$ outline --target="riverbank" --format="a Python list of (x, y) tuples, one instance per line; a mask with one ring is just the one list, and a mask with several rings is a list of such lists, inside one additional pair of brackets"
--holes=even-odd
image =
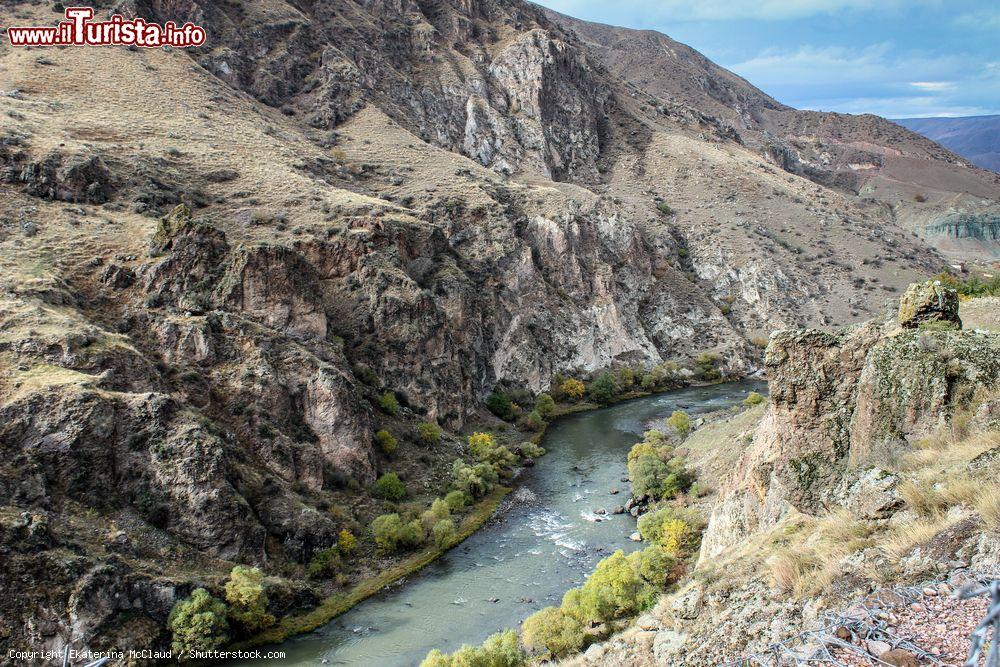
[[(516, 478), (511, 488), (499, 487), (478, 504), (461, 522), (455, 541), (446, 549), (429, 547), (411, 555), (391, 568), (358, 583), (348, 591), (327, 597), (316, 607), (308, 611), (283, 617), (277, 624), (254, 637), (234, 645), (235, 648), (248, 648), (280, 643), (295, 636), (314, 631), (347, 612), (357, 605), (404, 578), (417, 573), (473, 535), (494, 517), (504, 498), (520, 484)], [(626, 402), (674, 392), (686, 386), (677, 386), (654, 392), (630, 391), (602, 404), (594, 402), (561, 403), (557, 405), (555, 413), (546, 426), (532, 436), (532, 441), (538, 444), (542, 442), (549, 428), (565, 417), (590, 412)], [(719, 383), (700, 383), (696, 386), (720, 384)]]
[(305, 613), (286, 616), (275, 625), (252, 638), (233, 645), (234, 649), (250, 648), (282, 642), (294, 636), (312, 631), (324, 625), (385, 588), (422, 569), (471, 536), (493, 516), (502, 501), (513, 489), (505, 486), (499, 486), (473, 508), (460, 524), (454, 542), (446, 548), (429, 547), (410, 556), (395, 566), (369, 579), (364, 580), (347, 592), (327, 597), (315, 608)]

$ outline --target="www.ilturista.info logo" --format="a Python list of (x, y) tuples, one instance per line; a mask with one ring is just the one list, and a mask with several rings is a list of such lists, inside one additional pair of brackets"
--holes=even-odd
[(162, 25), (148, 22), (140, 18), (128, 19), (116, 14), (106, 21), (92, 21), (95, 11), (89, 7), (71, 7), (65, 9), (65, 20), (52, 27), (8, 27), (7, 32), (11, 46), (105, 46), (109, 45), (154, 48), (166, 46), (181, 48), (203, 45), (206, 39), (206, 30), (188, 21), (182, 27), (171, 21)]

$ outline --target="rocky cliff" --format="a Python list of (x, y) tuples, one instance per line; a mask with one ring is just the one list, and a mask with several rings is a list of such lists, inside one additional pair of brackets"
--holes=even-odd
[[(960, 330), (957, 295), (939, 284), (925, 283), (911, 287), (896, 313), (833, 334), (814, 330), (782, 331), (773, 334), (767, 352), (770, 402), (748, 442), (718, 444), (720, 451), (736, 451), (730, 474), (721, 481), (693, 575), (625, 633), (591, 648), (573, 664), (630, 665), (663, 664), (696, 665), (718, 664), (769, 650), (770, 645), (788, 640), (802, 630), (820, 630), (834, 618), (858, 614), (858, 602), (874, 590), (884, 601), (891, 586), (935, 579), (967, 581), (1000, 573), (996, 472), (998, 448), (996, 415), (1000, 335), (981, 330)], [(952, 645), (962, 659), (972, 625), (961, 631), (925, 620), (908, 630), (927, 648)], [(819, 648), (821, 637), (832, 636), (834, 626), (787, 645), (803, 659)], [(860, 642), (876, 658), (889, 648)], [(826, 609), (842, 615), (824, 617)], [(890, 633), (898, 622), (890, 619)]]
[[(747, 104), (764, 118), (785, 108), (685, 51), (703, 73), (714, 103), (677, 103), (640, 87), (582, 37), (533, 5), (510, 0), (422, 2), (334, 2), (129, 0), (114, 8), (158, 21), (194, 20), (210, 30), (207, 46), (192, 50), (65, 49), (3, 51), (0, 108), (0, 494), (6, 561), (4, 586), (26, 590), (2, 614), (3, 646), (122, 646), (143, 633), (160, 633), (171, 601), (241, 562), (299, 576), (315, 552), (331, 547), (337, 531), (382, 509), (364, 489), (380, 472), (406, 463), (415, 486), (434, 490), (460, 448), (453, 438), (394, 462), (374, 450), (372, 432), (386, 425), (411, 434), (417, 421), (432, 420), (454, 431), (477, 422), (483, 397), (499, 386), (545, 390), (556, 373), (584, 376), (611, 367), (691, 362), (700, 352), (717, 352), (723, 370), (737, 375), (759, 369), (761, 336), (775, 327), (821, 326), (864, 319), (915, 278), (938, 272), (942, 258), (901, 222), (881, 179), (842, 179), (848, 171), (892, 177), (900, 187), (997, 199), (998, 185), (927, 143), (911, 149), (909, 134), (882, 134), (881, 123), (813, 115), (789, 119), (778, 143), (750, 140), (726, 109)], [(4, 3), (0, 24), (48, 25), (56, 16), (47, 5)], [(404, 406), (397, 417), (377, 412), (378, 398), (388, 391)], [(898, 151), (918, 175), (882, 169)], [(848, 131), (850, 136), (830, 148), (823, 137)]]

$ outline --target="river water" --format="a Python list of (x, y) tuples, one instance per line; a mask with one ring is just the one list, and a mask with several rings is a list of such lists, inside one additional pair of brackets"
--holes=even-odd
[(373, 667), (409, 667), (418, 664), (432, 647), (449, 652), (466, 643), (477, 644), (498, 630), (516, 626), (537, 609), (559, 603), (565, 590), (580, 585), (599, 560), (617, 550), (633, 551), (642, 545), (629, 540), (637, 522), (628, 514), (599, 516), (593, 510), (623, 505), (629, 496), (629, 484), (620, 480), (626, 475), (626, 453), (651, 423), (680, 408), (693, 415), (737, 404), (752, 390), (762, 391), (765, 383), (749, 381), (683, 389), (620, 403), (606, 408), (562, 418), (548, 429), (543, 444), (548, 453), (522, 476), (506, 512), (426, 568), (365, 601), (316, 631), (290, 640), (277, 647), (288, 656), (279, 662), (255, 661), (251, 664), (312, 665), (322, 664)]

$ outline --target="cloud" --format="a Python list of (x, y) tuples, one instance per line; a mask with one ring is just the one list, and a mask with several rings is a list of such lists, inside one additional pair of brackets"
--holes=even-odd
[(907, 3), (902, 0), (671, 0), (620, 0), (614, 3), (608, 3), (603, 0), (544, 0), (544, 5), (563, 13), (576, 17), (617, 16), (619, 21), (625, 20), (631, 26), (637, 25), (636, 18), (640, 23), (649, 24), (649, 20), (674, 21), (719, 21), (744, 20), (784, 21), (849, 12), (884, 10), (933, 4), (933, 0), (917, 0)]
[(792, 50), (768, 49), (749, 59), (728, 65), (730, 69), (784, 102), (802, 108), (853, 113), (867, 112), (896, 117), (943, 115), (983, 115), (1000, 111), (1000, 66), (996, 63), (984, 63), (974, 55), (955, 53), (934, 56), (911, 52), (898, 52), (891, 43), (880, 43), (861, 48), (802, 46)]
[(992, 31), (1000, 28), (1000, 10), (992, 9), (983, 9), (981, 10), (962, 13), (955, 17), (953, 21), (954, 25), (961, 29), (986, 30)]
[(931, 91), (946, 90), (954, 87), (954, 83), (949, 81), (929, 81), (927, 82), (910, 82), (910, 85), (918, 89)]

